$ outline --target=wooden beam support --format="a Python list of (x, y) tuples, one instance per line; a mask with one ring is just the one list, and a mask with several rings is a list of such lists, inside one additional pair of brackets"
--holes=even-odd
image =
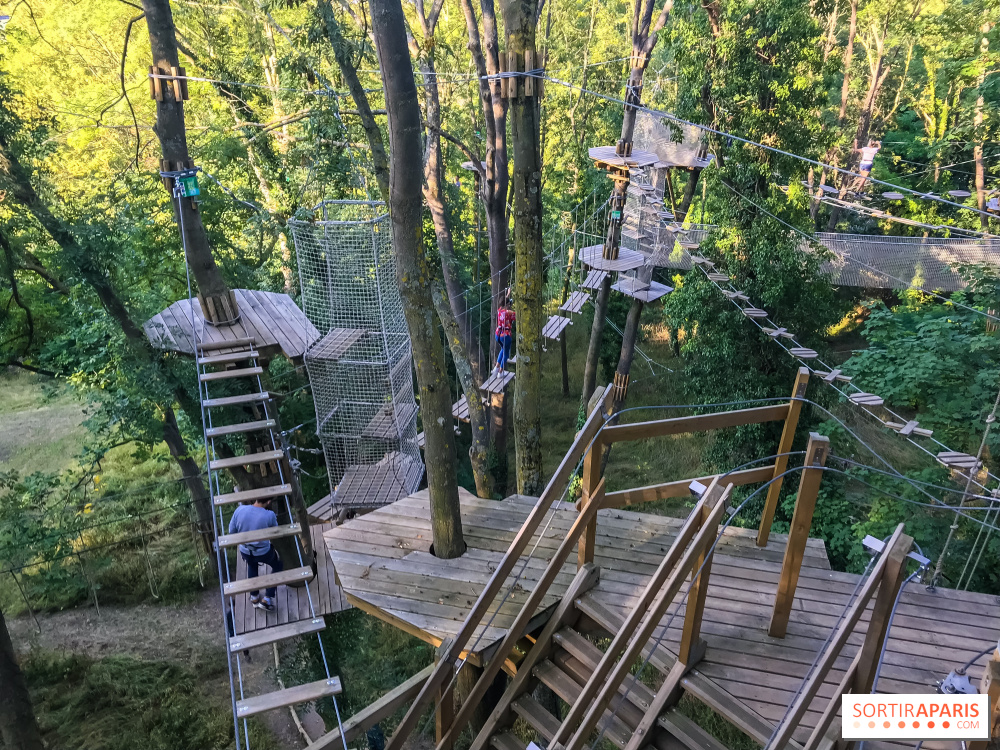
[(787, 469), (789, 456), (798, 424), (802, 401), (805, 396), (810, 375), (808, 368), (800, 367), (797, 374), (782, 434), (779, 443), (772, 481), (768, 489), (757, 538), (757, 546), (762, 547), (767, 545), (783, 481), (782, 475)]
[(793, 517), (784, 554), (777, 592), (768, 633), (773, 637), (784, 638), (814, 513), (818, 491), (823, 473), (821, 468), (825, 463), (829, 450), (829, 438), (811, 432), (799, 486)]
[(740, 410), (612, 426), (606, 427), (602, 434), (606, 444), (716, 429), (785, 420), (789, 410), (789, 404), (774, 405)]
[(602, 506), (604, 508), (619, 508), (625, 506), (671, 498), (685, 497), (691, 494), (690, 483), (697, 481), (707, 486), (717, 479), (736, 486), (740, 486), (768, 481), (773, 477), (775, 468), (773, 464), (752, 469), (736, 471), (725, 474), (712, 475), (617, 491), (606, 494)]
[(595, 438), (584, 460), (583, 471), (583, 492), (580, 511), (585, 512), (590, 504), (597, 504), (593, 518), (580, 538), (578, 553), (578, 569), (589, 563), (593, 562), (595, 553), (597, 526), (596, 511), (604, 507), (605, 500), (604, 483), (601, 478), (603, 443), (600, 434)]
[(719, 516), (714, 514), (715, 522), (712, 528), (713, 509), (705, 505), (701, 509), (702, 521), (701, 533), (706, 540), (694, 562), (692, 569), (693, 579), (686, 596), (685, 615), (677, 660), (689, 668), (694, 666), (704, 656), (706, 645), (700, 635), (701, 627), (707, 596), (707, 592), (714, 554), (713, 545), (718, 537)]
[(1000, 737), (1000, 651), (994, 650), (990, 660), (987, 664), (980, 682), (979, 692), (988, 696), (990, 736), (990, 741), (979, 740), (968, 743), (968, 750), (985, 750)]
[[(454, 674), (454, 668), (448, 670), (450, 674), (448, 679), (442, 682), (438, 689), (435, 716), (435, 735), (438, 746), (444, 750), (452, 750), (453, 744), (451, 737), (451, 731), (455, 716), (455, 703), (454, 682), (451, 678)], [(441, 645), (436, 653), (435, 660), (436, 665), (449, 658), (448, 653), (452, 643), (451, 639), (446, 639)]]

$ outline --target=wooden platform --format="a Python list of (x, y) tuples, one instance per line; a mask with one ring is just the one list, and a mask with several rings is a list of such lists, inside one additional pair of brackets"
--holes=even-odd
[(608, 277), (609, 273), (607, 271), (595, 270), (590, 271), (584, 280), (580, 285), (580, 289), (599, 290), (604, 280)]
[[(786, 537), (772, 534), (767, 548), (756, 548), (753, 530), (727, 529), (719, 546), (712, 571), (702, 631), (708, 645), (707, 654), (683, 684), (693, 696), (735, 704), (763, 728), (776, 724), (851, 597), (860, 577), (831, 570), (822, 541), (809, 539), (786, 638), (771, 638), (767, 633)], [(427, 494), (422, 492), (325, 532), (338, 583), (350, 603), (435, 645), (455, 633), (532, 506), (533, 499), (516, 496), (500, 502), (480, 500), (460, 490), (464, 528), (469, 549), (461, 558), (441, 561), (428, 553), (431, 537)], [(942, 589), (932, 593), (913, 583), (904, 591), (890, 635), (879, 687), (880, 692), (934, 693), (934, 683), (996, 641), (1000, 626), (1000, 602), (996, 597)], [(669, 547), (682, 520), (619, 510), (604, 510), (598, 514), (595, 562), (601, 567), (601, 580), (587, 596), (623, 617)], [(529, 551), (539, 542), (512, 594), (501, 604), (506, 584), (494, 603), (492, 623), (488, 617), (469, 645), (473, 661), (488, 658), (577, 513), (571, 505), (557, 502), (550, 523), (526, 546)], [(863, 624), (836, 664), (816, 702), (828, 701), (863, 638)], [(569, 561), (543, 603), (548, 608), (564, 593), (576, 569), (575, 560)], [(666, 633), (663, 645), (675, 652), (683, 620), (683, 606)], [(795, 736), (803, 742), (819, 714), (811, 709)], [(958, 750), (959, 744), (926, 742), (925, 750)], [(913, 744), (866, 743), (866, 748), (910, 748)], [(968, 672), (975, 685), (982, 671), (982, 660)], [(662, 622), (666, 622), (678, 607), (675, 603)]]
[(645, 264), (645, 258), (642, 253), (624, 248), (620, 248), (618, 258), (609, 261), (603, 257), (603, 245), (596, 245), (583, 248), (580, 252), (580, 259), (582, 263), (593, 269), (604, 271), (627, 271), (640, 267)]
[[(216, 347), (216, 354), (227, 353), (227, 349), (217, 345), (240, 339), (253, 339), (256, 348), (265, 360), (280, 354), (299, 362), (308, 348), (320, 338), (319, 332), (288, 295), (256, 290), (234, 289), (234, 293), (242, 316), (236, 324), (217, 327), (206, 323), (198, 300), (185, 299), (174, 303), (144, 323), (143, 328), (152, 345), (157, 348), (194, 355), (194, 340)], [(195, 334), (192, 338), (192, 314)]]
[(366, 332), (356, 329), (333, 328), (309, 349), (309, 359), (321, 359), (329, 361), (337, 361), (349, 350), (351, 346), (363, 337)]
[(499, 394), (503, 392), (511, 381), (512, 382), (515, 376), (513, 372), (495, 372), (481, 385), (481, 390), (487, 393)]
[(611, 288), (627, 296), (639, 299), (645, 303), (649, 303), (657, 300), (674, 290), (672, 287), (653, 281), (648, 284), (642, 283), (631, 277), (620, 277), (618, 281)]
[(581, 291), (573, 291), (568, 297), (566, 301), (557, 309), (572, 313), (581, 313), (584, 305), (591, 298), (589, 293)]
[(327, 495), (307, 508), (309, 518), (324, 522), (332, 520), (339, 509), (367, 509), (391, 503), (406, 495), (419, 484), (424, 470), (423, 464), (395, 450), (376, 463), (350, 466), (338, 484), (335, 494)]
[[(264, 628), (312, 618), (306, 587), (278, 586), (275, 602), (277, 610), (270, 612), (250, 606), (248, 593), (234, 598), (234, 625), (236, 634), (253, 632)], [(323, 534), (332, 528), (332, 524), (313, 524), (310, 529), (313, 545), (317, 552), (318, 575), (309, 584), (316, 616), (336, 613), (350, 607), (334, 579), (330, 557), (326, 552)], [(246, 563), (237, 552), (236, 579), (246, 579)], [(286, 567), (298, 566), (298, 560), (285, 561)], [(261, 566), (260, 575), (271, 571), (266, 566)]]
[(542, 336), (548, 339), (557, 340), (560, 336), (567, 326), (571, 325), (571, 320), (567, 317), (552, 315), (547, 321), (543, 327), (542, 332)]
[[(442, 560), (430, 555), (431, 535), (429, 500), (425, 490), (326, 531), (325, 536), (338, 580), (352, 604), (434, 645), (455, 632), (532, 507), (535, 499), (513, 496), (504, 501), (482, 500), (459, 488), (464, 532), (469, 549), (460, 559)], [(599, 512), (597, 562), (615, 569), (631, 569), (633, 560), (643, 560), (655, 567), (683, 520), (617, 510)], [(482, 640), (470, 650), (475, 660), (489, 655), (524, 602), (550, 556), (577, 516), (574, 505), (559, 502), (553, 517), (513, 594), (503, 603), (490, 627), (481, 627), (473, 641), (483, 634)], [(780, 562), (784, 537), (777, 536), (762, 552), (755, 547), (755, 532), (733, 528), (726, 533), (724, 549), (731, 554), (765, 558)], [(567, 564), (545, 600), (548, 607), (562, 596), (576, 572), (575, 560)], [(807, 561), (819, 570), (830, 567), (822, 541), (813, 540), (807, 550)]]
[(634, 149), (629, 156), (617, 156), (615, 146), (601, 146), (588, 148), (588, 155), (595, 163), (598, 168), (646, 167), (655, 164), (658, 160), (655, 153)]
[(381, 408), (362, 432), (362, 437), (369, 437), (381, 440), (397, 440), (404, 435), (411, 421), (416, 415), (418, 410), (416, 404), (408, 403), (397, 403), (394, 408), (391, 404)]

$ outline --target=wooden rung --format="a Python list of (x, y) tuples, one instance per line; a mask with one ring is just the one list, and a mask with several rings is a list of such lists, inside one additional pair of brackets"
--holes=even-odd
[(292, 490), (291, 485), (287, 484), (276, 485), (276, 486), (244, 491), (238, 491), (215, 496), (214, 503), (217, 506), (226, 504), (278, 497), (280, 497), (290, 494)]
[(744, 314), (748, 317), (755, 318), (762, 318), (767, 317), (768, 314), (765, 310), (752, 307), (748, 307), (743, 309)]
[(814, 350), (803, 347), (794, 347), (788, 350), (791, 355), (801, 359), (814, 359), (818, 357), (818, 353)]
[(299, 523), (282, 525), (251, 531), (219, 536), (217, 540), (218, 546), (222, 548), (291, 536), (301, 533), (302, 529)]
[(496, 750), (524, 750), (523, 743), (521, 742), (511, 734), (507, 732), (504, 732), (499, 734), (495, 734), (490, 737), (490, 746)]
[(199, 365), (211, 365), (226, 364), (244, 361), (248, 359), (257, 358), (260, 354), (252, 348), (244, 351), (214, 355), (203, 357), (199, 357), (198, 362)]
[(852, 378), (842, 374), (840, 369), (835, 369), (829, 372), (821, 371), (817, 371), (816, 374), (820, 376), (826, 383), (834, 383), (835, 381), (850, 382)]
[(202, 402), (203, 407), (220, 407), (252, 403), (265, 401), (270, 399), (270, 394), (266, 391), (255, 393), (209, 399)]
[(279, 585), (312, 580), (314, 573), (311, 567), (298, 567), (251, 578), (241, 579), (224, 584), (224, 595), (232, 596)]
[(255, 464), (260, 464), (280, 460), (284, 455), (283, 451), (279, 450), (267, 451), (228, 458), (214, 460), (209, 463), (210, 469), (215, 470), (224, 469)]
[(526, 693), (513, 700), (510, 707), (547, 741), (552, 739), (559, 727), (560, 722), (528, 693)]
[(707, 278), (712, 281), (717, 282), (726, 282), (730, 280), (730, 278), (727, 274), (719, 273), (712, 272), (707, 274)]
[(692, 262), (697, 265), (703, 265), (709, 268), (714, 268), (715, 263), (708, 259), (697, 255), (691, 254), (690, 258)]
[(244, 718), (270, 710), (313, 701), (323, 697), (336, 695), (341, 693), (341, 685), (339, 677), (333, 677), (329, 679), (305, 684), (242, 700), (236, 703), (236, 714), (238, 718)]
[(937, 460), (950, 468), (969, 469), (978, 470), (982, 463), (974, 456), (958, 452), (944, 451), (937, 454)]
[(724, 295), (728, 298), (738, 300), (744, 301), (748, 301), (749, 297), (745, 293), (741, 291), (736, 291), (722, 290)]
[(203, 373), (199, 376), (201, 382), (205, 382), (244, 377), (258, 376), (263, 374), (263, 369), (259, 366), (247, 368), (226, 370), (217, 372)]
[(762, 331), (772, 338), (776, 338), (780, 337), (785, 338), (794, 338), (794, 334), (789, 332), (783, 327), (775, 329), (769, 328), (763, 328)]
[(274, 420), (268, 419), (266, 420), (254, 421), (229, 425), (225, 425), (206, 429), (206, 437), (218, 437), (233, 434), (243, 433), (273, 428), (276, 424)]
[(229, 639), (229, 647), (231, 652), (235, 652), (288, 639), (293, 637), (315, 633), (321, 631), (325, 628), (325, 621), (321, 616), (313, 619), (301, 620), (283, 625), (268, 627), (256, 631), (234, 636)]
[(239, 338), (226, 341), (219, 341), (203, 343), (198, 343), (198, 351), (205, 352), (223, 349), (252, 348), (256, 343), (256, 339), (251, 337)]
[(867, 406), (878, 406), (883, 404), (885, 400), (874, 394), (861, 392), (852, 394), (848, 397), (850, 401), (856, 404)]

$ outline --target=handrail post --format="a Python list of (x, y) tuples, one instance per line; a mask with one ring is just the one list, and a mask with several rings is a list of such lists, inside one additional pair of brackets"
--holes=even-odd
[(784, 638), (787, 626), (815, 509), (816, 501), (826, 459), (829, 452), (829, 438), (815, 433), (810, 433), (803, 470), (801, 476), (792, 520), (784, 553), (780, 577), (768, 633), (773, 637)]
[[(455, 717), (454, 670), (449, 670), (449, 674), (444, 683), (438, 688), (436, 697), (435, 730), (436, 745), (443, 750), (452, 750), (453, 744), (450, 738), (450, 731)], [(448, 659), (448, 653), (453, 643), (452, 639), (446, 639), (438, 649), (435, 655), (435, 665), (439, 664), (444, 659)]]
[(783, 481), (782, 474), (787, 470), (788, 460), (798, 423), (802, 402), (805, 396), (809, 380), (810, 372), (808, 368), (800, 367), (795, 380), (793, 391), (779, 444), (772, 481), (768, 489), (757, 538), (757, 546), (762, 547), (767, 545)]
[[(603, 444), (600, 433), (595, 438), (584, 460), (582, 483), (582, 495), (580, 507), (580, 513), (584, 512), (590, 503), (602, 501), (604, 495), (602, 491), (599, 496), (595, 492), (599, 486), (603, 488), (601, 481), (601, 471)], [(596, 542), (597, 520), (596, 514), (581, 536), (578, 551), (578, 569), (594, 561)]]
[(995, 742), (1000, 735), (1000, 650), (995, 650), (986, 666), (980, 682), (979, 692), (988, 696), (989, 713), (987, 718), (990, 730), (990, 740), (973, 741), (968, 743), (968, 750), (986, 750), (991, 742)]
[[(701, 626), (706, 602), (708, 585), (714, 556), (714, 542), (718, 535), (717, 524), (713, 535), (708, 536), (705, 545), (695, 560), (692, 573), (694, 577), (687, 594), (685, 616), (677, 661), (689, 668), (701, 660), (706, 650), (706, 643), (700, 636)], [(703, 531), (711, 515), (711, 509), (706, 506), (701, 510)]]

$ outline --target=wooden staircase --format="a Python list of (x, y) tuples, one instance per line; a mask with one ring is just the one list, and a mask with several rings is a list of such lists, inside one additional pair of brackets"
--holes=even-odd
[[(293, 489), (277, 430), (276, 407), (260, 379), (264, 371), (253, 338), (198, 344), (197, 361), (203, 422), (209, 470), (209, 482), (214, 510), (215, 543), (223, 579), (221, 585), (227, 624), (227, 653), (232, 681), (234, 718), (238, 720), (267, 711), (336, 695), (341, 692), (340, 679), (328, 672), (324, 679), (260, 695), (246, 696), (242, 682), (241, 655), (249, 655), (248, 649), (306, 635), (317, 635), (326, 626), (323, 618), (317, 615), (318, 595), (308, 590), (315, 573), (313, 561), (305, 558), (300, 535), (304, 532), (300, 524), (291, 523), (257, 531), (227, 534), (229, 519), (238, 504), (264, 498), (283, 503), (289, 518), (293, 518), (290, 500)], [(307, 587), (311, 618), (269, 627), (250, 633), (236, 634), (229, 624), (237, 597), (248, 597), (248, 592), (273, 586), (303, 584)], [(253, 579), (231, 580), (224, 550), (238, 545), (295, 536), (297, 558), (284, 561), (285, 570), (260, 575)], [(223, 491), (220, 479), (228, 469), (266, 467), (269, 474), (277, 475), (278, 483), (268, 487)], [(251, 434), (263, 449), (236, 455), (219, 455), (223, 442), (232, 453), (235, 444), (245, 447)], [(243, 724), (236, 720), (237, 733)], [(217, 388), (225, 393), (209, 393)]]
[[(563, 708), (575, 706), (607, 653), (583, 633), (618, 634), (624, 622), (592, 599), (587, 591), (598, 582), (599, 569), (589, 564), (582, 569), (532, 647), (518, 667), (517, 673), (497, 707), (469, 750), (482, 750), (488, 746), (494, 750), (524, 750), (524, 740), (511, 733), (514, 722), (520, 718), (536, 733), (538, 745), (550, 747), (564, 720), (555, 715), (533, 696), (537, 687), (544, 686), (557, 697)], [(638, 732), (658, 693), (643, 681), (629, 676), (621, 682), (595, 726), (596, 734), (622, 750), (681, 750), (725, 750), (725, 746), (671, 705), (660, 711), (649, 730)], [(659, 684), (671, 678), (676, 660), (665, 648), (643, 652), (650, 663), (642, 678)]]

